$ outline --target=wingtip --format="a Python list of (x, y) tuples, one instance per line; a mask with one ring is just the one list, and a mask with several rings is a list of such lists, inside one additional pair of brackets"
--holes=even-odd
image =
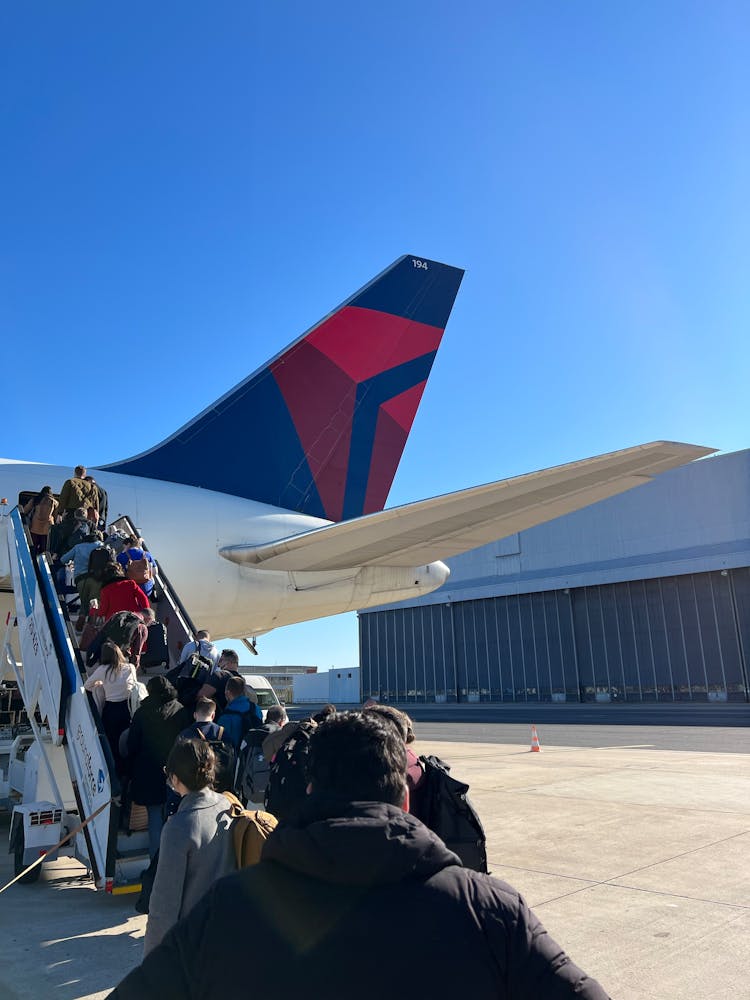
[(667, 447), (690, 453), (697, 459), (718, 453), (721, 449), (691, 443), (665, 440), (661, 440), (650, 443), (651, 445), (645, 447)]

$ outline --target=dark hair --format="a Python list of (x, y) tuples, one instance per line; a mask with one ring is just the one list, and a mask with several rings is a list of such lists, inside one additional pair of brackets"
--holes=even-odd
[(273, 705), (268, 708), (266, 715), (266, 722), (279, 723), (285, 718), (286, 714), (284, 707), (280, 705)]
[(199, 697), (196, 702), (194, 713), (207, 716), (216, 711), (217, 705), (215, 701), (206, 697)]
[(74, 470), (75, 477), (79, 478), (85, 476), (86, 472), (86, 467), (81, 465), (77, 465)]
[(175, 699), (177, 695), (176, 689), (168, 679), (162, 675), (150, 677), (146, 685), (149, 698), (153, 697), (157, 701), (163, 703)]
[(406, 751), (403, 741), (393, 724), (371, 711), (339, 713), (329, 718), (324, 725), (318, 727), (310, 738), (310, 753), (307, 772), (315, 793), (327, 793), (349, 801), (377, 801), (399, 806), (403, 804), (406, 792)]
[(226, 680), (225, 691), (225, 696), (231, 695), (234, 698), (241, 696), (245, 694), (245, 679), (238, 675), (232, 675)]
[(120, 563), (113, 561), (106, 563), (102, 571), (102, 585), (105, 586), (113, 582), (117, 582), (125, 578), (124, 571)]
[[(103, 586), (107, 571), (107, 568), (117, 564), (114, 563), (114, 557), (110, 550), (106, 548), (103, 550), (107, 552), (107, 561), (102, 564), (97, 571), (91, 573), (90, 575)], [(113, 578), (109, 578), (106, 582), (113, 582)]]
[(166, 765), (167, 776), (173, 775), (191, 791), (199, 791), (213, 784), (215, 777), (215, 764), (216, 760), (213, 750), (205, 740), (178, 740), (173, 747), (169, 754)]
[(32, 509), (31, 514), (33, 516), (39, 503), (45, 499), (53, 499), (52, 494), (52, 488), (49, 486), (44, 486), (32, 499)]
[(99, 659), (100, 666), (107, 666), (105, 674), (106, 680), (113, 680), (125, 665), (129, 662), (126, 657), (121, 648), (111, 641), (106, 641), (102, 646)]
[(221, 652), (221, 658), (232, 660), (235, 664), (239, 665), (239, 656), (236, 650), (232, 649), (222, 649)]
[(335, 705), (329, 703), (322, 708), (319, 712), (315, 713), (312, 717), (313, 721), (319, 724), (326, 722), (331, 717), (335, 715), (337, 710)]
[(362, 711), (376, 714), (394, 725), (404, 743), (407, 743), (408, 730), (409, 728), (404, 714), (393, 706), (381, 704), (375, 704)]

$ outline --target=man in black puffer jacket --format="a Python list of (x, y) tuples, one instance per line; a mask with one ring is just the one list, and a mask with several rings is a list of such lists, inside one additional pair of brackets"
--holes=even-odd
[(506, 883), (464, 868), (440, 840), (402, 807), (407, 802), (405, 746), (392, 725), (370, 712), (337, 715), (313, 734), (309, 761), (310, 795), (296, 820), (281, 824), (269, 837), (260, 863), (221, 880), (110, 995), (113, 1000), (239, 999), (251, 995), (258, 968), (275, 968), (274, 999), (304, 997), (379, 1000), (393, 990), (404, 996), (448, 1000), (467, 995), (473, 1000), (608, 1000), (603, 988), (574, 964), (548, 934), (517, 892)]

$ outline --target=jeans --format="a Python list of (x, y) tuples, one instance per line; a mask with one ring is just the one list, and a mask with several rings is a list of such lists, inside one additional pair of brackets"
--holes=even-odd
[(162, 804), (147, 806), (149, 843), (149, 854), (152, 859), (159, 849), (161, 832), (164, 824), (163, 811), (164, 808)]

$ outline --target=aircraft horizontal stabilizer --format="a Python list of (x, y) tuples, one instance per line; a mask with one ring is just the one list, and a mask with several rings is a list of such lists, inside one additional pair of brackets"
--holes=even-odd
[(221, 556), (233, 562), (269, 570), (322, 572), (365, 566), (414, 567), (447, 558), (548, 521), (643, 484), (656, 475), (712, 453), (715, 449), (673, 442), (655, 442), (363, 516), (257, 546), (239, 545), (221, 548)]

